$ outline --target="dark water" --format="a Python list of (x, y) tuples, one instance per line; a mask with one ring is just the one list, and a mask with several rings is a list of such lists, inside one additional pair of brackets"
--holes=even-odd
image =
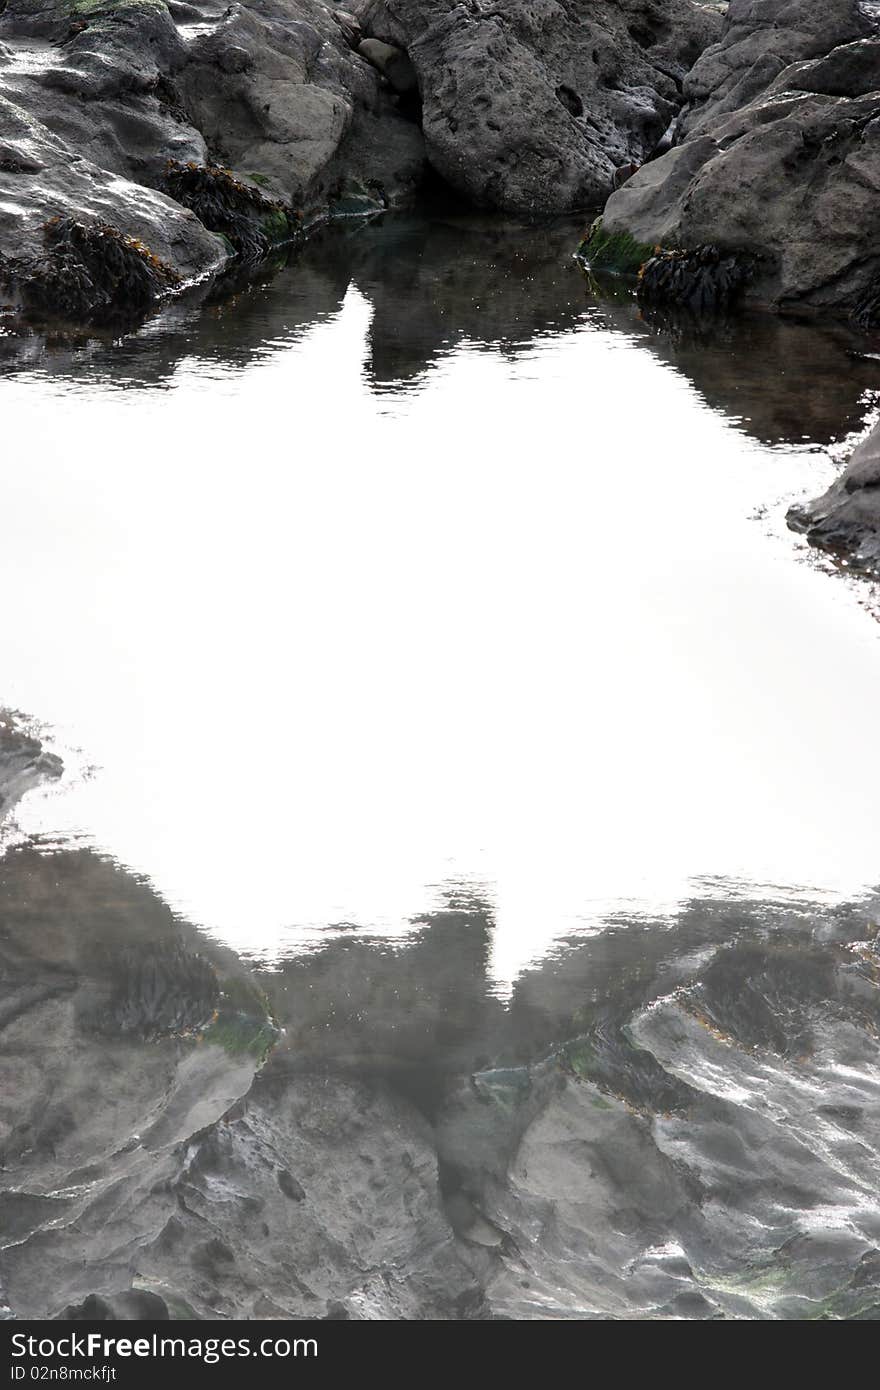
[(570, 257), (578, 229), (404, 218), (321, 234), (288, 266), (166, 310), (123, 339), (1, 334), (5, 590), (20, 596), (2, 625), (3, 702), (43, 721), (40, 735), (65, 761), (60, 779), (12, 729), (0, 751), (12, 813), (0, 872), (0, 1144), (4, 1215), (0, 1283), (10, 1315), (602, 1318), (872, 1318), (880, 1305), (878, 992), (874, 711), (880, 647), (870, 591), (815, 564), (781, 520), (793, 495), (819, 491), (875, 406), (876, 345), (838, 330), (762, 318), (714, 327), (644, 322), (624, 284), (588, 286)]

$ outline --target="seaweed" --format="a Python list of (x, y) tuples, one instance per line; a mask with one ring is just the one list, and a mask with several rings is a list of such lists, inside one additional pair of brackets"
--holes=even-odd
[(45, 253), (41, 258), (5, 274), (17, 284), (25, 311), (32, 316), (104, 324), (141, 314), (160, 296), (181, 285), (180, 277), (139, 241), (104, 223), (87, 225), (72, 218), (53, 218), (44, 225)]
[(228, 170), (216, 165), (181, 164), (170, 160), (166, 166), (162, 190), (196, 215), (206, 228), (224, 237), (235, 252), (244, 260), (256, 260), (280, 243), (293, 240), (298, 231), (300, 214), (293, 213), (279, 201), (269, 198), (258, 189), (241, 182)]
[(633, 1041), (627, 1030), (608, 1018), (602, 1018), (585, 1034), (565, 1043), (558, 1052), (557, 1059), (563, 1070), (582, 1080), (593, 1082), (600, 1092), (616, 1097), (641, 1113), (686, 1113), (693, 1104), (695, 1093), (690, 1086), (667, 1072), (652, 1054)]
[(875, 278), (863, 293), (852, 310), (851, 318), (856, 327), (866, 330), (874, 330), (880, 327), (880, 278)]
[(754, 272), (754, 258), (742, 252), (724, 250), (710, 244), (688, 250), (658, 250), (645, 262), (639, 273), (638, 298), (641, 303), (653, 307), (680, 309), (697, 316), (725, 314), (736, 304)]
[(176, 944), (149, 948), (127, 948), (108, 963), (109, 978), (98, 1003), (86, 995), (79, 1012), (80, 1025), (87, 1031), (100, 1036), (119, 1036), (147, 1040), (193, 1032), (207, 1026), (214, 1016), (220, 996), (220, 987), (214, 969), (206, 959)]

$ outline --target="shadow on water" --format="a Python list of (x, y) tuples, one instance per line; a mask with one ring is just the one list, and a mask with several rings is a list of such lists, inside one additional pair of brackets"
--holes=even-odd
[(119, 340), (94, 335), (0, 334), (0, 372), (40, 371), (59, 378), (135, 387), (171, 387), (182, 361), (205, 370), (235, 371), (274, 354), (301, 331), (338, 313), (349, 290), (355, 287), (372, 306), (364, 373), (375, 392), (413, 390), (431, 368), (464, 342), (506, 355), (532, 350), (536, 341), (585, 328), (604, 330), (639, 342), (691, 380), (713, 408), (736, 419), (746, 433), (767, 444), (825, 443), (841, 439), (860, 426), (879, 379), (875, 340), (840, 327), (755, 315), (725, 323), (659, 323), (642, 315), (629, 283), (610, 279), (589, 283), (572, 257), (582, 229), (576, 221), (526, 225), (466, 215), (446, 218), (396, 214), (376, 221), (324, 228), (286, 262), (283, 257), (263, 264), (255, 275), (233, 277), (162, 309), (138, 331)]

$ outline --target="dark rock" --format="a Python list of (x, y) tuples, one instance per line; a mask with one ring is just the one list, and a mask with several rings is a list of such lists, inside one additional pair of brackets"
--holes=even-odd
[(359, 21), (355, 15), (348, 11), (336, 8), (332, 13), (333, 18), (340, 28), (347, 41), (352, 48), (357, 49), (363, 37), (363, 31)]
[(706, 52), (688, 79), (686, 89), (693, 103), (680, 125), (679, 144), (661, 158), (646, 165), (608, 200), (602, 224), (607, 236), (627, 235), (639, 242), (692, 253), (709, 244), (726, 253), (747, 252), (756, 260), (742, 298), (788, 310), (830, 310), (872, 318), (879, 264), (877, 249), (880, 227), (876, 190), (880, 177), (880, 42), (855, 0), (817, 7), (808, 0), (744, 0), (731, 4), (723, 42)]
[(22, 728), (22, 720), (10, 711), (0, 710), (0, 820), (8, 816), (17, 802), (26, 792), (35, 788), (44, 782), (55, 780), (62, 775), (63, 765), (60, 757), (45, 750), (39, 738)]
[[(17, 284), (34, 283), (30, 311), (61, 312), (97, 323), (104, 313), (79, 269), (71, 268), (67, 293), (45, 262), (42, 227), (55, 218), (107, 229), (138, 242), (168, 270), (163, 290), (184, 287), (220, 269), (234, 252), (251, 259), (286, 237), (299, 212), (322, 217), (343, 189), (354, 181), (373, 190), (380, 208), (410, 197), (424, 174), (424, 145), (417, 124), (397, 110), (397, 97), (375, 70), (351, 50), (352, 33), (317, 0), (259, 0), (225, 9), (175, 0), (174, 15), (161, 0), (113, 0), (72, 9), (58, 0), (9, 0), (0, 14), (0, 255), (21, 263)], [(167, 167), (229, 170), (236, 189), (252, 189), (248, 212), (228, 196), (193, 195), (193, 178), (169, 180)], [(144, 277), (134, 274), (129, 314), (141, 313), (156, 295), (143, 295)], [(168, 188), (179, 184), (185, 206), (155, 190)], [(29, 277), (22, 268), (28, 261), (39, 262)], [(20, 309), (21, 297), (10, 292), (6, 299)], [(204, 209), (207, 225), (188, 208)]]
[(415, 69), (406, 53), (400, 49), (376, 39), (363, 39), (358, 46), (358, 53), (379, 71), (398, 95), (405, 96), (418, 91), (418, 81)]
[(855, 450), (845, 469), (824, 494), (814, 501), (796, 505), (789, 510), (787, 521), (792, 529), (804, 533), (811, 544), (834, 555), (860, 571), (873, 576), (880, 576), (880, 425)]
[(641, 163), (650, 153), (682, 105), (681, 84), (693, 61), (718, 33), (718, 16), (685, 0), (601, 0), (584, 7), (547, 0), (514, 0), (492, 9), (437, 0), (367, 0), (360, 12), (361, 25), (369, 36), (407, 51), (417, 73), (422, 99), (422, 121), (429, 159), (440, 176), (457, 192), (478, 206), (522, 213), (544, 213), (600, 205), (611, 190), (615, 170), (628, 163)]
[(305, 1199), (306, 1194), (302, 1186), (290, 1173), (287, 1169), (280, 1169), (277, 1176), (279, 1187), (285, 1196), (295, 1201), (301, 1201)]

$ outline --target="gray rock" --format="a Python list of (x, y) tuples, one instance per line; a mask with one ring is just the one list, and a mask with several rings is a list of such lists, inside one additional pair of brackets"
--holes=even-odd
[(832, 0), (817, 5), (814, 0), (730, 0), (721, 41), (706, 50), (688, 74), (684, 89), (690, 105), (682, 120), (682, 133), (693, 134), (706, 130), (719, 116), (741, 109), (767, 89), (783, 70), (795, 62), (826, 54), (832, 48), (867, 35), (871, 29), (856, 0)]
[[(831, 5), (822, 24), (812, 6), (731, 6), (733, 26), (716, 52), (707, 53), (701, 62), (721, 85), (688, 118), (685, 141), (635, 174), (608, 202), (601, 222), (604, 237), (629, 237), (639, 245), (696, 250), (706, 245), (756, 255), (755, 270), (745, 298), (784, 310), (859, 311), (876, 296), (879, 266), (880, 210), (876, 194), (880, 179), (880, 41), (874, 36), (833, 46), (865, 23), (855, 6)], [(745, 57), (774, 18), (780, 26), (789, 18), (793, 28), (771, 29), (775, 55), (827, 46), (822, 56), (756, 72)], [(734, 43), (749, 16), (762, 22)], [(757, 86), (761, 92), (739, 109), (735, 102)], [(727, 84), (719, 76), (722, 59), (730, 69)], [(812, 17), (807, 28), (800, 27), (808, 8)], [(691, 91), (703, 91), (691, 76)], [(731, 67), (737, 53), (742, 67)]]
[[(525, 971), (503, 1008), (483, 978), (491, 923), (478, 903), (432, 914), (397, 951), (353, 936), (266, 970), (259, 981), (171, 913), (146, 885), (90, 853), (23, 848), (0, 859), (0, 1220), (0, 1287), (13, 1316), (80, 1318), (736, 1318), (877, 1317), (880, 1283), (877, 1254), (878, 1021), (876, 899), (848, 908), (692, 902), (675, 922), (618, 924)], [(257, 983), (271, 990), (287, 1032), (269, 1061), (245, 1046), (228, 1013), (258, 998)], [(222, 1028), (192, 1022), (211, 999), (208, 964), (228, 1020)]]
[(476, 205), (520, 213), (555, 212), (601, 204), (612, 188), (615, 171), (626, 164), (641, 163), (657, 144), (682, 105), (681, 84), (691, 64), (718, 32), (718, 16), (685, 0), (632, 0), (577, 6), (552, 0), (513, 0), (501, 7), (449, 3), (445, 0), (366, 0), (359, 17), (368, 35), (407, 51), (418, 76), (423, 105), (423, 127), (429, 159), (439, 174), (458, 192)]
[(873, 576), (880, 575), (880, 425), (855, 449), (844, 471), (823, 495), (814, 501), (792, 507), (787, 516), (792, 529), (804, 533), (812, 544), (835, 555), (854, 567)]
[(359, 21), (356, 16), (347, 10), (337, 9), (332, 12), (333, 18), (342, 31), (347, 41), (352, 48), (357, 49), (363, 37), (363, 32)]
[(402, 50), (377, 39), (364, 39), (358, 46), (358, 52), (384, 76), (394, 91), (400, 95), (408, 95), (418, 90), (418, 79), (414, 68), (407, 54)]
[[(424, 147), (419, 127), (396, 110), (396, 98), (375, 70), (352, 51), (349, 31), (317, 0), (258, 0), (220, 12), (209, 3), (175, 4), (174, 16), (162, 0), (120, 0), (79, 10), (43, 0), (8, 0), (0, 15), (0, 255), (29, 265), (46, 257), (42, 228), (52, 218), (73, 218), (92, 228), (102, 224), (143, 244), (165, 267), (164, 286), (184, 285), (217, 271), (229, 259), (229, 244), (211, 233), (226, 231), (203, 199), (195, 216), (166, 197), (168, 166), (224, 167), (279, 206), (277, 239), (283, 239), (293, 214), (322, 215), (352, 181), (369, 188), (375, 209), (409, 198), (423, 176)], [(253, 209), (259, 237), (265, 232), (265, 205)], [(7, 273), (4, 300), (20, 300)]]

